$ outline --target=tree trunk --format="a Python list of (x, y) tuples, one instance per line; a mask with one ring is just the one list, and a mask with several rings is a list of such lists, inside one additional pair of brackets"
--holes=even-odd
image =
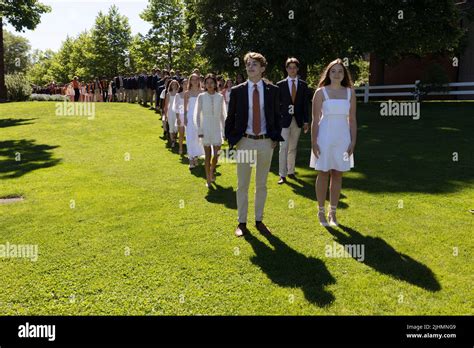
[(3, 19), (0, 15), (0, 102), (5, 102), (7, 99), (7, 92), (5, 84), (5, 71), (4, 56), (3, 35)]

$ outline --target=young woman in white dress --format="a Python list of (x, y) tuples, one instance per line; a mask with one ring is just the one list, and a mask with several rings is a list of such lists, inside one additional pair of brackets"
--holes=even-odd
[[(312, 150), (310, 162), (310, 167), (314, 168), (319, 171), (315, 185), (319, 209), (318, 216), (320, 224), (324, 226), (337, 226), (336, 211), (342, 184), (342, 173), (351, 169), (354, 165), (353, 153), (356, 142), (357, 131), (356, 112), (356, 99), (350, 74), (344, 65), (342, 59), (336, 59), (327, 66), (323, 73), (317, 89), (313, 97), (312, 111), (313, 117), (311, 137), (312, 141)], [(330, 177), (330, 210), (328, 214), (329, 224), (325, 216), (325, 202), (328, 186), (328, 178)]]
[(185, 129), (184, 118), (184, 95), (187, 89), (187, 79), (183, 79), (180, 84), (179, 93), (176, 94), (173, 105), (173, 110), (177, 115), (178, 142), (179, 146), (179, 154), (182, 155), (183, 153), (183, 146)]
[(176, 143), (176, 136), (178, 131), (177, 126), (177, 118), (179, 117), (175, 111), (173, 110), (173, 106), (175, 98), (179, 91), (180, 85), (179, 87), (179, 82), (175, 80), (171, 80), (168, 86), (167, 92), (165, 96), (164, 105), (164, 112), (168, 127), (169, 135), (169, 139), (172, 149)]
[[(206, 91), (198, 95), (196, 106), (196, 117), (198, 129), (198, 133), (204, 146), (205, 154), (205, 168), (207, 180), (206, 187), (211, 187), (212, 182), (215, 182), (215, 171), (222, 142), (225, 120), (227, 113), (224, 98), (217, 90), (217, 80), (214, 75), (208, 74), (204, 80)], [(213, 155), (211, 159), (211, 149), (212, 148)]]
[(195, 106), (198, 95), (201, 93), (200, 80), (198, 73), (194, 73), (189, 77), (188, 84), (188, 89), (184, 95), (184, 122), (186, 129), (185, 133), (186, 135), (186, 144), (189, 163), (189, 169), (192, 169), (199, 165), (198, 158), (204, 155), (204, 148), (198, 137), (198, 130), (195, 115)]

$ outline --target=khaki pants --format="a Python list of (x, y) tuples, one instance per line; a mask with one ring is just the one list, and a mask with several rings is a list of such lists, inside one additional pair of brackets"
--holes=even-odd
[[(238, 219), (239, 223), (247, 223), (248, 208), (248, 193), (251, 177), (252, 167), (256, 167), (255, 202), (255, 221), (263, 221), (264, 208), (267, 195), (267, 180), (273, 154), (272, 139), (251, 139), (243, 137), (236, 146), (237, 152), (243, 150), (248, 156), (241, 156), (241, 158), (252, 158), (256, 159), (256, 164), (249, 161), (238, 161), (237, 166), (237, 180), (238, 178), (236, 197), (237, 197)], [(250, 155), (249, 153), (255, 154)]]
[(297, 146), (301, 131), (301, 129), (297, 124), (295, 117), (293, 117), (290, 126), (287, 128), (282, 128), (281, 136), (286, 140), (280, 143), (279, 158), (279, 174), (281, 177), (285, 177), (289, 174), (295, 174), (295, 165), (297, 150)]

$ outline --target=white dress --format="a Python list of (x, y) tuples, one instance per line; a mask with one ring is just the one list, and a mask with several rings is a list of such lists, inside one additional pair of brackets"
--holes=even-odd
[(204, 149), (201, 143), (199, 142), (197, 125), (195, 117), (195, 106), (197, 97), (193, 96), (189, 96), (187, 106), (187, 123), (185, 135), (186, 135), (186, 146), (189, 159), (190, 158), (202, 156), (204, 155)]
[(183, 99), (179, 93), (177, 94), (176, 94), (172, 108), (173, 112), (177, 114), (178, 114), (181, 126), (184, 126), (184, 97)]
[(349, 171), (354, 165), (354, 161), (353, 154), (348, 157), (347, 150), (351, 142), (350, 128), (348, 120), (350, 108), (351, 92), (351, 88), (346, 88), (347, 92), (347, 99), (330, 99), (324, 86), (323, 91), (325, 98), (322, 104), (322, 117), (319, 123), (319, 129), (317, 139), (317, 143), (320, 150), (320, 155), (317, 160), (312, 150), (311, 152), (310, 167), (322, 171), (328, 171), (332, 169), (340, 171)]
[(168, 94), (167, 112), (166, 113), (168, 121), (168, 128), (170, 133), (177, 133), (177, 121), (176, 112), (174, 112), (173, 107), (174, 102), (176, 95), (174, 95)]
[(205, 92), (198, 95), (196, 105), (196, 118), (198, 129), (198, 134), (204, 135), (201, 139), (203, 145), (208, 146), (214, 145), (215, 146), (222, 146), (225, 121), (227, 113), (224, 98), (221, 94), (216, 92), (212, 95), (207, 92)]

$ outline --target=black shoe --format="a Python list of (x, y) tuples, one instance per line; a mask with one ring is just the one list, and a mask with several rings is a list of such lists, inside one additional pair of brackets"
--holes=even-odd
[(235, 235), (238, 237), (244, 236), (245, 235), (249, 233), (249, 230), (247, 228), (245, 223), (239, 223), (235, 231)]
[(296, 180), (296, 178), (295, 174), (288, 174), (288, 177), (292, 179), (292, 180)]
[(280, 184), (280, 185), (287, 182), (286, 178), (284, 177), (280, 177), (279, 182), (278, 180), (278, 184)]
[(257, 221), (256, 223), (256, 227), (259, 232), (263, 234), (272, 234), (271, 232), (262, 221)]

